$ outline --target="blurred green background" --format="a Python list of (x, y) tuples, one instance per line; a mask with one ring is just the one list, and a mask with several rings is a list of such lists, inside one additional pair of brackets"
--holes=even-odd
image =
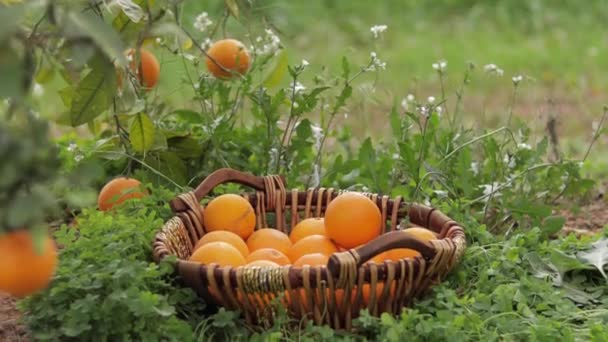
[[(470, 83), (464, 90), (463, 110), (465, 123), (487, 128), (504, 125), (511, 106), (513, 87), (511, 76), (524, 75), (513, 109), (513, 115), (526, 121), (535, 132), (543, 136), (549, 116), (557, 118), (557, 131), (565, 148), (575, 153), (583, 152), (592, 134), (593, 123), (600, 119), (608, 88), (608, 58), (606, 24), (608, 17), (608, 0), (419, 0), (351, 1), (329, 0), (293, 1), (269, 0), (237, 0), (240, 12), (239, 20), (229, 17), (224, 30), (219, 29), (211, 39), (219, 39), (225, 36), (236, 38), (249, 45), (269, 27), (279, 36), (293, 66), (305, 58), (311, 63), (301, 83), (310, 87), (313, 77), (328, 72), (339, 74), (342, 56), (347, 56), (353, 66), (366, 64), (373, 50), (388, 68), (378, 73), (367, 73), (357, 82), (353, 101), (347, 111), (356, 134), (363, 136), (381, 136), (388, 127), (387, 120), (382, 119), (394, 104), (398, 104), (410, 93), (423, 100), (429, 96), (442, 97), (438, 73), (430, 66), (441, 59), (447, 61), (447, 73), (444, 80), (448, 106), (453, 108), (468, 62), (475, 64)], [(182, 57), (155, 47), (163, 65), (157, 96), (172, 106), (183, 107), (194, 90), (183, 81), (205, 71), (203, 62), (194, 70), (185, 67)], [(208, 1), (186, 1), (181, 18), (200, 43), (208, 37), (208, 32), (198, 32), (191, 26), (199, 12), (207, 12), (214, 22), (221, 21), (226, 7), (223, 0)], [(484, 73), (484, 65), (491, 63), (504, 70), (503, 77)], [(387, 25), (388, 29), (375, 40), (370, 30), (373, 25)], [(190, 53), (200, 58), (200, 51), (191, 48)], [(286, 86), (290, 80), (286, 74), (283, 81)], [(600, 146), (607, 147), (606, 141), (600, 141)]]

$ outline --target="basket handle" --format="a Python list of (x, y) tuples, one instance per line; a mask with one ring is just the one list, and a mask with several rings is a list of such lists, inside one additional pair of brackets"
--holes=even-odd
[(395, 231), (383, 234), (379, 237), (364, 245), (341, 253), (335, 253), (329, 258), (327, 266), (328, 269), (334, 277), (338, 277), (340, 272), (341, 266), (340, 258), (338, 254), (350, 253), (356, 262), (356, 269), (378, 254), (385, 252), (392, 249), (401, 248), (408, 248), (419, 251), (425, 259), (430, 259), (434, 258), (437, 252), (434, 246), (417, 238), (412, 234), (406, 231)]
[[(223, 168), (215, 171), (207, 176), (192, 193), (193, 193), (196, 198), (197, 202), (199, 202), (216, 187), (227, 182), (231, 182), (245, 185), (257, 190), (262, 191), (267, 190), (266, 187), (265, 177), (256, 176), (233, 169), (229, 168)], [(188, 205), (180, 198), (178, 197), (170, 201), (170, 206), (174, 212), (179, 212), (188, 210)], [(285, 177), (281, 175), (279, 178), (284, 185), (285, 183)]]

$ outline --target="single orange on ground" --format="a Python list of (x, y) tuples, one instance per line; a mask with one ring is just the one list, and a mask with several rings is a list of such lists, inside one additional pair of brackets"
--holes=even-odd
[(301, 221), (293, 227), (290, 233), (289, 237), (292, 242), (295, 243), (305, 237), (312, 235), (327, 235), (325, 229), (324, 218), (308, 218)]
[(250, 251), (252, 252), (259, 249), (266, 248), (272, 248), (277, 250), (285, 254), (288, 252), (292, 245), (292, 243), (288, 236), (284, 233), (275, 229), (269, 228), (265, 228), (254, 231), (251, 235), (247, 240), (247, 245)]
[(272, 261), (266, 260), (254, 260), (254, 261), (247, 263), (246, 266), (252, 266), (269, 267), (267, 266), (274, 267), (280, 267), (280, 265)]
[(352, 192), (346, 192), (338, 196), (328, 204), (325, 214), (325, 227), (327, 232), (327, 236), (332, 239), (335, 243), (347, 249), (366, 243), (379, 236), (381, 232), (382, 217), (378, 206), (370, 199), (360, 193)]
[(214, 42), (207, 51), (206, 64), (208, 69), (216, 78), (230, 78), (236, 73), (243, 75), (248, 71), (250, 64), (250, 57), (248, 52), (244, 45), (240, 41), (233, 39), (224, 39)]
[(269, 248), (264, 248), (253, 251), (249, 254), (246, 259), (247, 263), (250, 263), (254, 261), (261, 260), (271, 261), (280, 265), (287, 265), (292, 264), (290, 260), (286, 255), (279, 251), (275, 249)]
[(302, 256), (296, 260), (293, 264), (295, 266), (302, 266), (307, 265), (311, 266), (326, 265), (329, 259), (329, 256), (324, 254), (318, 253), (310, 253), (312, 254), (307, 254)]
[(328, 237), (320, 235), (311, 235), (300, 240), (292, 246), (287, 255), (292, 262), (294, 262), (304, 255), (309, 254), (316, 253), (320, 253), (329, 256), (337, 252), (337, 248), (335, 245)]
[[(413, 258), (421, 255), (419, 252), (413, 249), (405, 248), (400, 248), (394, 249), (385, 252), (385, 260), (391, 260), (396, 261), (400, 259)], [(431, 240), (437, 239), (437, 234), (430, 230), (425, 228), (419, 227), (412, 227), (400, 231), (400, 233), (405, 234), (411, 234), (418, 239), (422, 241), (427, 242)]]
[(209, 202), (203, 211), (203, 217), (204, 225), (207, 231), (228, 230), (238, 235), (243, 239), (247, 239), (253, 232), (256, 220), (254, 209), (246, 199), (241, 196), (233, 194), (224, 194), (215, 198)]
[(24, 230), (20, 230), (0, 235), (0, 290), (17, 297), (24, 297), (30, 295), (47, 287), (56, 269), (58, 260), (57, 252), (55, 244), (50, 236), (45, 236), (41, 251), (36, 250), (31, 232)]
[(98, 196), (98, 206), (100, 210), (107, 211), (127, 200), (144, 197), (147, 193), (147, 191), (141, 189), (141, 183), (138, 179), (123, 177), (117, 177), (108, 182), (101, 190)]
[(212, 242), (219, 241), (228, 243), (237, 248), (241, 254), (245, 257), (249, 254), (249, 250), (245, 242), (236, 234), (232, 232), (228, 231), (213, 231), (206, 234), (198, 241), (193, 250), (194, 252), (199, 248), (205, 244)]
[(221, 266), (232, 266), (234, 267), (241, 266), (246, 264), (246, 260), (238, 249), (226, 242), (216, 241), (205, 244), (199, 248), (191, 255), (189, 260), (203, 264), (208, 264), (215, 263)]

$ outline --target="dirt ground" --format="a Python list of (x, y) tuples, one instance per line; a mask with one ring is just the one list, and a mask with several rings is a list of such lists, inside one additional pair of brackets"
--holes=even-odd
[(26, 329), (19, 324), (20, 313), (15, 307), (15, 300), (7, 295), (0, 292), (0, 342), (27, 341)]

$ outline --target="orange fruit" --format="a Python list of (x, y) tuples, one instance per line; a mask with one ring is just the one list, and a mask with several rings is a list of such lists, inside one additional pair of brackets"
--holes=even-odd
[(380, 264), (384, 262), (387, 258), (387, 254), (385, 251), (384, 253), (380, 253), (368, 260), (366, 263), (375, 263)]
[[(417, 251), (412, 249), (404, 248), (399, 248), (397, 249), (393, 249), (386, 252), (385, 259), (396, 261), (400, 259), (413, 258), (422, 255)], [(412, 234), (418, 239), (422, 241), (427, 242), (431, 240), (437, 239), (437, 234), (430, 230), (420, 227), (413, 227), (402, 230), (401, 232), (406, 233)]]
[(247, 240), (247, 245), (250, 251), (253, 251), (264, 248), (272, 248), (277, 250), (285, 254), (292, 247), (292, 243), (288, 236), (284, 233), (275, 229), (269, 228), (264, 228), (253, 232)]
[(438, 238), (437, 234), (431, 230), (421, 227), (412, 227), (402, 230), (402, 231), (407, 233), (412, 234), (417, 238), (423, 241), (427, 242)]
[(335, 243), (347, 249), (366, 243), (379, 236), (381, 232), (381, 214), (377, 205), (371, 200), (362, 194), (354, 192), (347, 192), (338, 196), (328, 204), (325, 214), (325, 227), (327, 232), (327, 236), (332, 239)]
[(258, 266), (265, 267), (269, 266), (274, 267), (280, 267), (280, 265), (272, 261), (266, 260), (255, 260), (245, 265), (248, 266)]
[[(366, 307), (368, 305), (371, 299), (371, 284), (364, 284), (362, 288), (362, 302)], [(384, 289), (384, 282), (377, 282), (375, 290), (376, 297), (376, 304), (379, 301)], [(395, 283), (390, 286), (389, 294), (394, 296), (396, 288)], [(353, 291), (353, 296), (352, 300), (355, 301), (356, 291), (357, 290)]]
[(209, 202), (203, 211), (203, 217), (204, 225), (207, 231), (228, 230), (238, 235), (245, 240), (253, 233), (256, 221), (254, 210), (250, 203), (244, 198), (238, 195), (232, 194), (225, 194), (217, 197)]
[(292, 242), (295, 243), (305, 237), (312, 235), (326, 235), (326, 232), (324, 222), (324, 218), (308, 218), (301, 221), (294, 226), (290, 233), (289, 237)]
[(292, 264), (290, 260), (286, 255), (279, 251), (271, 248), (262, 248), (251, 252), (246, 258), (246, 262), (250, 263), (254, 261), (261, 260), (271, 261), (279, 265), (287, 265)]
[(208, 264), (215, 263), (221, 266), (231, 266), (235, 267), (245, 265), (246, 261), (240, 251), (232, 245), (226, 242), (216, 241), (214, 242), (210, 242), (205, 244), (199, 248), (190, 256), (189, 260), (203, 264)]
[(300, 266), (300, 267), (305, 265), (314, 266), (323, 265), (321, 266), (327, 265), (328, 259), (329, 261), (329, 256), (319, 253), (310, 253), (312, 254), (307, 254), (302, 256), (296, 260), (293, 264), (295, 266)]
[(223, 79), (232, 77), (234, 73), (244, 74), (248, 71), (250, 64), (250, 57), (248, 52), (244, 45), (240, 41), (233, 39), (225, 39), (214, 42), (207, 51), (206, 64), (208, 69), (215, 77)]
[[(149, 90), (155, 87), (158, 82), (160, 74), (160, 65), (156, 57), (150, 52), (142, 48), (141, 47), (139, 54), (139, 65), (136, 65), (136, 58), (134, 49), (127, 50), (126, 55), (130, 60), (129, 67), (134, 74), (138, 77), (140, 84), (144, 89)], [(122, 71), (118, 71), (118, 88), (122, 88)]]
[(136, 179), (124, 177), (117, 177), (108, 182), (101, 190), (98, 196), (98, 206), (100, 210), (107, 211), (129, 199), (141, 198), (148, 194), (145, 190), (140, 189), (141, 185), (140, 181)]
[(42, 246), (42, 251), (37, 251), (34, 245), (33, 237), (31, 232), (24, 230), (20, 230), (0, 235), (0, 290), (17, 297), (25, 297), (46, 288), (55, 272), (57, 265), (58, 259), (56, 247), (54, 242), (50, 236), (45, 236)]
[(226, 242), (238, 249), (241, 254), (245, 257), (249, 254), (249, 250), (245, 242), (236, 234), (229, 231), (213, 231), (206, 234), (198, 241), (193, 250), (195, 251), (202, 246), (207, 243), (218, 241)]
[(328, 237), (320, 235), (311, 235), (300, 240), (292, 246), (287, 255), (292, 262), (294, 262), (304, 255), (309, 254), (316, 253), (320, 253), (328, 256), (328, 257), (337, 252), (337, 248), (334, 244)]

